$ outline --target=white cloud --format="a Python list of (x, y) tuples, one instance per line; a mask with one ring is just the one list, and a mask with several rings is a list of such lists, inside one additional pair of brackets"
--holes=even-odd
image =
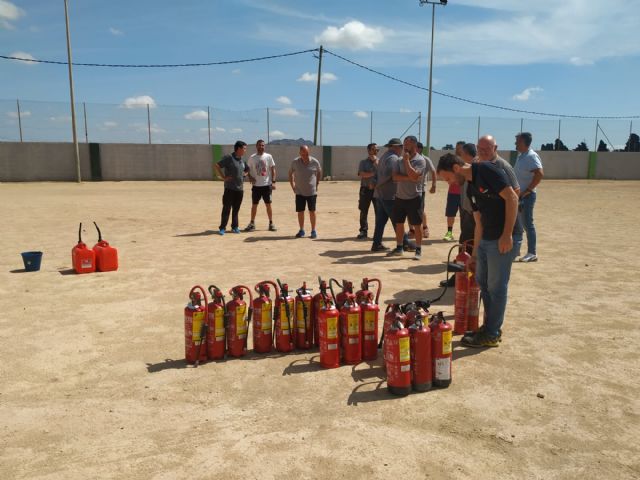
[(527, 101), (531, 99), (535, 92), (536, 93), (541, 92), (544, 90), (540, 87), (530, 87), (525, 89), (520, 93), (516, 94), (512, 96), (512, 99), (518, 101)]
[(230, 72), (235, 75), (236, 75), (241, 73), (241, 69), (234, 69)]
[(150, 133), (166, 133), (166, 130), (161, 128), (156, 124), (152, 124), (149, 130), (152, 132)]
[(591, 60), (585, 59), (580, 57), (574, 56), (569, 59), (569, 63), (570, 63), (575, 66), (585, 66), (592, 65), (595, 63)]
[(146, 108), (148, 104), (149, 108), (155, 108), (156, 104), (155, 100), (151, 97), (147, 95), (142, 95), (144, 96), (130, 97), (125, 99), (121, 107), (130, 109), (137, 108)]
[(72, 117), (63, 115), (64, 116), (53, 116), (49, 117), (49, 119), (51, 122), (58, 123), (62, 123), (71, 122), (71, 118)]
[(106, 128), (113, 128), (118, 126), (118, 123), (113, 121), (106, 121), (101, 125)]
[(355, 111), (354, 110), (353, 115), (359, 118), (368, 118), (368, 116), (367, 112), (361, 111)]
[[(296, 81), (303, 82), (317, 82), (317, 73), (304, 72)], [(328, 72), (322, 73), (321, 78), (321, 83), (324, 84), (332, 82), (337, 80), (339, 78), (335, 74)]]
[(190, 120), (207, 120), (208, 118), (208, 114), (206, 111), (202, 110), (196, 110), (184, 115), (184, 118)]
[(17, 20), (21, 17), (25, 15), (24, 11), (12, 3), (6, 0), (0, 0), (0, 27), (7, 29), (14, 29), (12, 22)]
[[(28, 60), (35, 60), (35, 58), (30, 54), (26, 52), (18, 51), (16, 51), (12, 53), (8, 56), (20, 58)], [(38, 64), (34, 62), (33, 62), (17, 60), (14, 60), (14, 62), (19, 63), (23, 65), (34, 66)]]
[(120, 30), (113, 27), (109, 27), (109, 31), (112, 35), (116, 36), (120, 36), (124, 35), (124, 32)]
[(240, 128), (232, 128), (230, 131), (230, 133), (241, 133), (243, 130)]
[(411, 113), (412, 111), (412, 110), (405, 108), (400, 108), (399, 111), (401, 113)]
[(292, 103), (292, 102), (288, 97), (284, 96), (279, 96), (281, 97), (276, 98), (276, 101), (284, 105), (291, 105)]
[(338, 28), (333, 26), (327, 27), (320, 35), (315, 37), (315, 42), (329, 47), (346, 48), (351, 50), (372, 49), (377, 45), (385, 41), (385, 35), (381, 28), (369, 27), (357, 20), (353, 20)]
[(274, 130), (269, 132), (271, 137), (278, 138), (283, 138), (286, 136), (285, 133), (279, 130)]
[(297, 116), (301, 116), (300, 112), (297, 109), (289, 107), (288, 107), (283, 108), (278, 110), (274, 110), (273, 113), (278, 115), (285, 116), (289, 116), (293, 117)]
[(216, 127), (212, 130), (214, 130), (218, 132), (226, 132), (226, 129), (221, 127)]
[[(18, 112), (16, 111), (8, 111), (10, 112), (6, 112), (7, 116), (8, 116), (13, 119), (18, 119)], [(20, 113), (20, 117), (23, 118), (30, 117), (32, 112), (28, 111), (21, 111)]]

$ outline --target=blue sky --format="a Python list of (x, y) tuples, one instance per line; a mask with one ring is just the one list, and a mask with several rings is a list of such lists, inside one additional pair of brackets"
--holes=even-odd
[[(159, 0), (69, 1), (74, 62), (138, 64), (206, 62), (249, 58), (323, 47), (344, 57), (415, 84), (427, 87), (431, 13), (431, 6), (420, 7), (418, 0), (371, 1), (209, 0), (174, 2)], [(637, 80), (640, 70), (640, 5), (634, 0), (587, 1), (451, 0), (446, 7), (436, 6), (434, 90), (482, 102), (531, 111), (593, 116), (627, 116), (640, 114)], [(135, 108), (148, 102), (152, 104), (156, 141), (175, 142), (188, 138), (176, 129), (202, 133), (205, 108), (256, 112), (239, 114), (218, 113), (213, 136), (260, 136), (265, 115), (258, 109), (271, 108), (271, 136), (311, 136), (317, 59), (309, 53), (275, 60), (234, 65), (168, 69), (110, 69), (75, 66), (74, 71), (76, 102), (87, 102), (93, 139), (106, 142), (110, 130), (123, 132), (144, 128), (147, 108)], [(402, 133), (419, 112), (427, 112), (427, 92), (384, 79), (327, 54), (322, 61), (325, 78), (322, 88), (323, 130), (325, 137), (352, 136), (333, 143), (366, 144), (370, 134), (370, 111), (391, 113), (374, 115), (374, 142)], [(35, 64), (0, 59), (0, 77), (2, 81), (0, 138), (15, 137), (15, 98), (24, 103), (24, 128), (45, 138), (68, 121), (68, 80), (66, 66)], [(66, 50), (63, 2), (0, 0), (0, 55), (66, 61)], [(508, 149), (512, 144), (511, 130), (519, 130), (521, 117), (542, 143), (557, 137), (557, 120), (491, 109), (433, 95), (433, 145), (476, 136), (478, 115), (482, 117), (481, 132), (505, 130), (497, 140)], [(596, 122), (564, 119), (561, 125), (569, 148), (584, 139), (592, 146)], [(603, 129), (615, 146), (625, 143), (631, 120), (602, 120)], [(173, 117), (181, 119), (179, 128), (171, 123)], [(36, 124), (46, 118), (52, 127)], [(417, 133), (418, 122), (409, 131)], [(39, 102), (61, 102), (45, 106)]]

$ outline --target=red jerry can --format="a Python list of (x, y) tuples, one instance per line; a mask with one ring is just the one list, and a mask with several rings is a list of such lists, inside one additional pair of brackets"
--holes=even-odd
[(100, 272), (116, 271), (118, 268), (118, 256), (117, 249), (109, 245), (107, 241), (103, 240), (101, 236), (101, 232), (95, 221), (94, 224), (98, 232), (99, 237), (98, 242), (94, 245), (93, 250), (95, 252), (96, 264), (96, 270)]
[(95, 258), (95, 252), (87, 247), (87, 245), (82, 241), (81, 236), (82, 223), (80, 222), (78, 234), (78, 243), (72, 249), (72, 260), (73, 268), (77, 274), (95, 272), (96, 267)]

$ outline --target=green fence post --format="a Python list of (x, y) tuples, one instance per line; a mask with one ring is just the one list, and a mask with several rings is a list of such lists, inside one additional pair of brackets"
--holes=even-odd
[(217, 144), (213, 144), (211, 145), (212, 157), (212, 166), (211, 171), (212, 179), (215, 180), (220, 180), (215, 173), (214, 168), (213, 170), (213, 165), (219, 162), (222, 158), (222, 146)]
[(593, 151), (595, 152), (589, 152), (589, 159), (588, 166), (587, 179), (594, 179), (596, 174), (597, 156), (597, 152)]
[(91, 172), (91, 181), (102, 181), (101, 163), (100, 148), (100, 143), (89, 143), (90, 166)]
[(332, 146), (323, 146), (323, 177), (332, 176)]

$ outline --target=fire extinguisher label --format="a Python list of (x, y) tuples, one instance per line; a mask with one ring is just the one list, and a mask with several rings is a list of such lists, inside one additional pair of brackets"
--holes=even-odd
[(451, 380), (451, 360), (449, 356), (445, 358), (435, 358), (435, 378), (439, 380)]
[(364, 328), (365, 332), (374, 332), (375, 330), (375, 312), (373, 311), (365, 311), (364, 316)]
[(272, 329), (272, 321), (271, 304), (269, 303), (262, 304), (261, 321), (261, 330), (264, 332), (270, 332)]
[(236, 309), (236, 332), (238, 336), (242, 335), (247, 333), (247, 330), (244, 317), (245, 317), (246, 305), (238, 305)]
[(327, 318), (327, 339), (336, 339), (337, 337), (337, 322), (338, 318), (336, 317), (331, 317)]
[(216, 340), (220, 340), (224, 338), (225, 334), (224, 321), (224, 314), (222, 309), (216, 309), (215, 314), (215, 334)]
[(442, 353), (445, 354), (451, 354), (452, 352), (452, 331), (450, 330), (442, 333)]
[(410, 362), (410, 337), (404, 337), (399, 339), (399, 362)]
[(204, 311), (193, 312), (192, 334), (192, 338), (194, 342), (200, 342), (200, 334), (205, 315)]
[(357, 313), (352, 313), (354, 314), (349, 314), (347, 319), (348, 327), (348, 335), (358, 335), (359, 333), (359, 314)]

